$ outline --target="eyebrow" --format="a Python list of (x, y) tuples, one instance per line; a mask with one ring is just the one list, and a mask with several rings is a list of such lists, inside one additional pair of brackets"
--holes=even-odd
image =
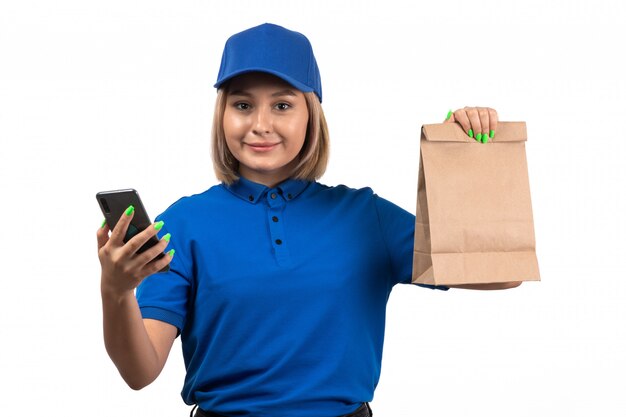
[[(285, 89), (276, 92), (271, 95), (272, 97), (285, 96), (296, 96), (296, 94), (290, 89)], [(235, 90), (231, 92), (230, 91), (229, 95), (234, 95), (251, 97), (252, 95), (248, 92), (245, 90)]]

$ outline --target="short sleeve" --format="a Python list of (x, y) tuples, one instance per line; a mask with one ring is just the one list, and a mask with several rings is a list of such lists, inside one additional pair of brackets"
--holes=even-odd
[[(385, 242), (386, 249), (390, 260), (392, 277), (392, 286), (399, 283), (404, 284), (411, 284), (412, 276), (415, 221), (415, 216), (402, 208), (379, 196), (374, 193), (375, 204), (382, 235)], [(412, 284), (427, 288), (443, 290), (448, 290), (448, 286), (437, 286), (425, 284)]]
[(154, 221), (164, 220), (164, 225), (158, 234), (159, 238), (168, 233), (172, 236), (166, 250), (174, 249), (175, 253), (170, 265), (169, 271), (155, 273), (145, 278), (137, 288), (136, 294), (142, 317), (159, 320), (175, 326), (180, 334), (185, 324), (190, 296), (192, 288), (192, 281), (188, 273), (189, 251), (185, 250), (183, 233), (177, 233), (176, 222), (164, 214), (158, 216)]

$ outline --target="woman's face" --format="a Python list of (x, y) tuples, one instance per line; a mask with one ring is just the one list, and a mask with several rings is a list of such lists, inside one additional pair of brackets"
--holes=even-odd
[(298, 162), (296, 158), (305, 142), (308, 120), (308, 111), (304, 95), (302, 92), (279, 78), (267, 73), (253, 72), (234, 77), (229, 87), (223, 121), (224, 132), (228, 148), (239, 162), (239, 174), (252, 181), (272, 187), (289, 177)]

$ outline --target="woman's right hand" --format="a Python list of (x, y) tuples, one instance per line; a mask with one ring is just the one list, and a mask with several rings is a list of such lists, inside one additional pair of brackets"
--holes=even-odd
[(169, 234), (162, 237), (159, 243), (139, 254), (136, 253), (139, 248), (152, 237), (156, 235), (163, 224), (162, 222), (153, 223), (124, 244), (123, 240), (134, 214), (134, 210), (127, 210), (120, 218), (110, 236), (108, 224), (102, 227), (97, 231), (98, 255), (102, 267), (101, 284), (101, 291), (116, 295), (122, 295), (133, 291), (145, 277), (157, 272), (167, 265), (173, 257), (173, 251), (169, 252), (159, 260), (154, 259), (167, 247), (170, 238)]

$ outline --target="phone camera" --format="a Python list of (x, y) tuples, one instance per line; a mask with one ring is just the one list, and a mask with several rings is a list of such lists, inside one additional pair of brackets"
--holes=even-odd
[(105, 212), (106, 213), (110, 213), (110, 209), (107, 202), (105, 198), (101, 198), (100, 201), (103, 208)]

